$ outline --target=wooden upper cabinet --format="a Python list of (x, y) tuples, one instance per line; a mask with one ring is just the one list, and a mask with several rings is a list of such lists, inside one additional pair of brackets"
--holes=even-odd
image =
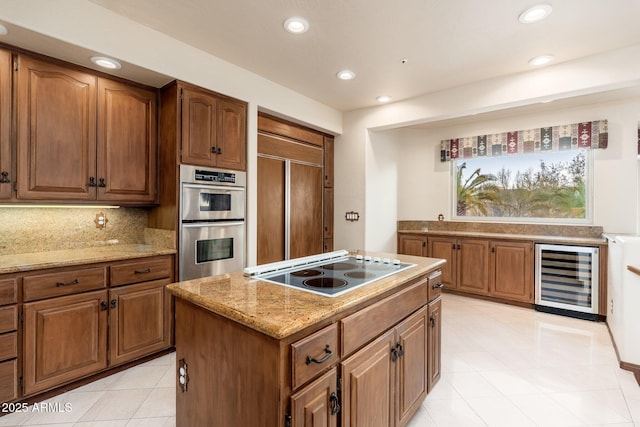
[(221, 99), (218, 105), (217, 147), (216, 152), (217, 157), (216, 166), (220, 168), (224, 168), (242, 170), (246, 170), (246, 125), (247, 109), (245, 104), (224, 99)]
[(201, 90), (185, 87), (181, 89), (182, 103), (182, 154), (181, 159), (183, 163), (194, 164), (208, 166), (215, 166), (215, 162), (217, 123), (216, 117), (217, 111), (217, 98), (213, 95)]
[(156, 95), (154, 91), (135, 87), (107, 79), (100, 78), (98, 82), (98, 102), (97, 171), (98, 199), (112, 201), (154, 202), (156, 197), (156, 176), (157, 118)]
[(246, 125), (247, 109), (245, 103), (224, 98), (206, 90), (181, 84), (181, 114), (182, 128), (181, 159), (182, 163), (238, 170), (246, 170)]
[(12, 61), (11, 52), (0, 49), (0, 199), (10, 199), (12, 194), (11, 187), (13, 181), (11, 165), (11, 118), (12, 114), (11, 110), (12, 88)]
[(96, 187), (89, 185), (89, 177), (96, 177), (96, 110), (97, 80), (96, 76), (20, 55), (17, 77), (18, 199), (59, 199), (92, 200), (96, 199)]
[(324, 187), (334, 187), (334, 138), (325, 136), (324, 139)]

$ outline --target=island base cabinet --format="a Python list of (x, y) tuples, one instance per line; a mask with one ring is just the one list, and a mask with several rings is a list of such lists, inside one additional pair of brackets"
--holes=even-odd
[(428, 338), (428, 361), (427, 365), (428, 369), (428, 391), (430, 392), (439, 380), (441, 375), (441, 346), (442, 300), (439, 298), (429, 303), (428, 310), (429, 323), (427, 336)]
[(92, 374), (106, 368), (107, 364), (106, 348), (107, 340), (107, 291), (97, 291), (82, 294), (62, 297), (36, 302), (24, 304), (24, 394), (29, 395), (52, 388), (66, 382)]
[(393, 329), (390, 330), (342, 363), (342, 427), (401, 426), (406, 425), (419, 407), (427, 393), (427, 307), (423, 307)]
[(337, 427), (338, 412), (340, 408), (337, 395), (337, 369), (333, 368), (327, 373), (291, 397), (291, 427)]

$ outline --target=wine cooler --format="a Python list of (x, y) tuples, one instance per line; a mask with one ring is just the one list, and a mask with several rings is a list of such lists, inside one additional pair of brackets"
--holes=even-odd
[(597, 247), (570, 246), (547, 244), (536, 244), (535, 287), (535, 306), (536, 310), (596, 321), (598, 317), (599, 254)]

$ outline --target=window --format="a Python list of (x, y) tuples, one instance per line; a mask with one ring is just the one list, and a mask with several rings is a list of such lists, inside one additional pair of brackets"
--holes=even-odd
[(570, 150), (513, 156), (481, 157), (453, 161), (454, 217), (458, 219), (472, 218), (479, 219), (502, 219), (526, 221), (542, 221), (584, 223), (589, 222), (591, 217), (591, 184), (589, 179), (593, 153), (589, 150)]

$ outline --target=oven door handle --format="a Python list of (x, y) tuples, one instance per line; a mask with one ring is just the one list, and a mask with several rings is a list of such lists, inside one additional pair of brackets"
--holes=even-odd
[(241, 221), (218, 221), (214, 222), (207, 222), (185, 223), (181, 223), (182, 227), (187, 228), (198, 228), (213, 227), (236, 226), (243, 226), (245, 222)]
[(243, 192), (245, 191), (244, 187), (227, 186), (211, 185), (203, 185), (195, 184), (183, 183), (183, 188), (187, 189), (206, 190), (213, 190), (228, 191), (232, 192), (234, 191), (239, 192)]

